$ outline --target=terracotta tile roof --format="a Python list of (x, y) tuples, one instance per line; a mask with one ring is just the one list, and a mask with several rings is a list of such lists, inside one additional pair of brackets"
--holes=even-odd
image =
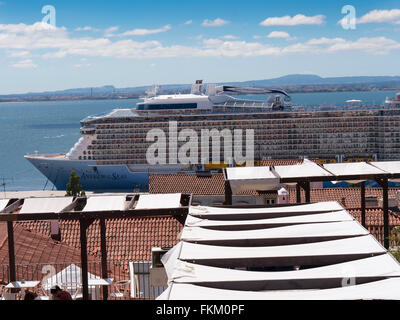
[(293, 165), (301, 163), (303, 163), (303, 159), (270, 159), (266, 160), (261, 160), (260, 165), (263, 166), (274, 166), (289, 165)]
[(154, 174), (149, 176), (149, 193), (190, 193), (200, 195), (223, 195), (225, 192), (225, 184), (223, 174), (214, 174), (210, 177), (199, 177), (194, 174)]
[[(366, 208), (366, 228), (383, 246), (384, 242), (383, 210), (380, 208)], [(394, 212), (389, 209), (389, 234), (391, 234), (392, 229), (396, 226), (400, 226), (400, 216), (398, 212)], [(361, 209), (348, 209), (349, 212), (361, 223)]]
[[(173, 247), (178, 241), (178, 235), (182, 229), (182, 225), (172, 217), (142, 217), (144, 218), (122, 219), (106, 220), (106, 229), (107, 259), (110, 261), (151, 261), (151, 247)], [(62, 242), (76, 248), (80, 248), (80, 238), (79, 223), (75, 221), (60, 221), (61, 239)], [(87, 237), (88, 241), (88, 252), (96, 257), (101, 257), (100, 240), (100, 229), (98, 221), (95, 221), (88, 229)], [(48, 224), (44, 224), (40, 222), (23, 222), (25, 227), (50, 237), (50, 230)]]
[[(33, 232), (20, 224), (14, 224), (14, 248), (15, 254), (16, 274), (17, 279), (36, 280), (40, 280), (43, 276), (41, 272), (44, 265), (49, 264), (65, 264), (64, 267), (68, 266), (71, 262), (78, 263), (81, 261), (80, 250), (65, 243), (58, 242), (53, 240), (47, 236), (39, 233)], [(8, 240), (7, 225), (1, 222), (0, 227), (0, 282), (4, 283), (8, 283), (9, 279), (9, 271), (8, 269), (9, 261)], [(88, 255), (88, 262), (94, 262), (94, 257)]]
[[(19, 224), (15, 224), (14, 229), (14, 245), (16, 264), (25, 264), (65, 262), (76, 261), (80, 261), (80, 251), (73, 247), (67, 245), (67, 244), (52, 240), (52, 239), (42, 234), (31, 231)], [(0, 260), (0, 264), (8, 264), (8, 239), (7, 228), (2, 228), (1, 233)], [(1, 224), (7, 226), (4, 222)]]
[[(366, 212), (365, 216), (366, 220), (366, 225), (369, 226), (383, 226), (383, 210), (380, 208), (366, 208)], [(394, 226), (400, 225), (400, 214), (391, 210), (389, 210), (389, 225)], [(349, 213), (351, 213), (361, 224), (361, 209), (357, 208), (358, 209), (348, 209)]]
[[(344, 207), (349, 208), (361, 208), (361, 193), (360, 188), (345, 188), (339, 187), (337, 188), (333, 188), (311, 189), (310, 195), (311, 199), (311, 202), (334, 201), (340, 202)], [(371, 196), (376, 196), (378, 199), (382, 197), (382, 188), (366, 188), (366, 197)], [(290, 200), (291, 203), (296, 203), (296, 188), (289, 188)], [(397, 191), (399, 191), (399, 188), (389, 188), (389, 197), (396, 197)], [(302, 201), (304, 201), (305, 197), (304, 191), (301, 190)]]

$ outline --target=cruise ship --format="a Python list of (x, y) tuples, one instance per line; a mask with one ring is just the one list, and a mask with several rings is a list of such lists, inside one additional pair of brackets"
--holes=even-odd
[[(146, 140), (148, 132), (156, 127), (171, 134), (170, 121), (176, 122), (175, 134), (185, 129), (195, 130), (200, 137), (202, 129), (232, 130), (239, 129), (254, 129), (254, 161), (246, 165), (257, 165), (259, 160), (269, 159), (308, 158), (320, 158), (322, 162), (338, 162), (368, 160), (400, 160), (400, 109), (398, 104), (390, 104), (375, 106), (356, 105), (311, 107), (305, 106), (290, 106), (290, 96), (284, 91), (261, 88), (206, 85), (200, 80), (193, 84), (190, 94), (158, 95), (156, 86), (133, 109), (115, 109), (107, 114), (88, 117), (81, 121), (81, 138), (67, 154), (37, 154), (24, 156), (58, 189), (65, 190), (71, 171), (75, 171), (80, 177), (84, 190), (126, 190), (147, 191), (150, 173), (175, 173), (179, 172), (194, 173), (200, 171), (217, 169), (229, 165), (244, 165), (235, 161), (215, 163), (211, 158), (201, 164), (149, 164), (146, 157), (146, 151), (155, 142)], [(250, 100), (243, 95), (269, 95), (267, 100)], [(186, 142), (177, 142), (173, 147), (176, 152)], [(221, 147), (221, 156), (225, 151)], [(171, 145), (166, 149), (171, 152)]]

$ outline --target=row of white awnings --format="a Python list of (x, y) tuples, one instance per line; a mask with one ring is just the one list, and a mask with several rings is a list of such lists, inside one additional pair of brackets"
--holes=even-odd
[[(176, 208), (181, 207), (181, 196), (180, 192), (175, 194), (145, 194), (139, 195), (138, 201), (133, 208), (129, 208), (129, 204), (126, 195), (110, 196), (112, 195), (102, 196), (91, 196), (87, 198), (86, 204), (82, 210), (84, 212), (113, 211), (122, 211), (130, 209), (147, 209), (170, 208)], [(53, 197), (51, 198), (25, 198), (19, 213), (23, 214), (44, 213), (58, 213), (63, 211), (73, 203), (73, 197)], [(5, 209), (9, 201), (8, 199), (0, 200), (0, 211)]]
[[(250, 190), (276, 190), (282, 179), (321, 178), (331, 177), (333, 182), (335, 177), (350, 177), (346, 181), (352, 183), (363, 182), (356, 176), (375, 175), (400, 174), (400, 161), (394, 161), (374, 162), (368, 163), (364, 162), (352, 163), (335, 163), (325, 164), (321, 166), (307, 159), (302, 163), (290, 165), (270, 167), (266, 166), (262, 167), (240, 167), (226, 168), (226, 178), (229, 182), (233, 193), (237, 193)], [(398, 182), (400, 179), (391, 179), (391, 181)], [(350, 176), (355, 176), (353, 181)]]
[(400, 265), (386, 249), (344, 209), (336, 202), (325, 202), (318, 204), (265, 208), (238, 209), (206, 207), (191, 207), (181, 237), (181, 241), (162, 258), (168, 277), (168, 287), (158, 299), (175, 300), (214, 300), (277, 299), (282, 300), (299, 299), (400, 299)]

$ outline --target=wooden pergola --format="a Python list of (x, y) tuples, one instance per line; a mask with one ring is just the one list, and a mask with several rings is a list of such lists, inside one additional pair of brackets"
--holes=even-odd
[[(79, 221), (80, 229), (82, 284), (82, 290), (83, 300), (89, 300), (88, 277), (87, 236), (87, 230), (94, 221), (99, 220), (100, 224), (101, 254), (101, 262), (102, 278), (107, 278), (107, 256), (106, 233), (106, 220), (111, 219), (124, 219), (154, 216), (172, 216), (183, 225), (186, 219), (192, 200), (192, 194), (181, 194), (181, 207), (173, 208), (143, 209), (132, 209), (121, 211), (114, 210), (93, 212), (73, 211), (76, 207), (83, 207), (86, 203), (87, 197), (79, 197), (75, 198), (71, 205), (70, 205), (61, 212), (57, 213), (12, 213), (23, 203), (24, 199), (13, 199), (11, 204), (0, 214), (0, 223), (3, 222), (7, 223), (8, 239), (9, 265), (9, 270), (10, 282), (16, 281), (16, 269), (14, 245), (14, 222), (48, 220), (60, 220)], [(132, 208), (140, 195), (128, 195), (127, 198), (133, 206), (128, 206)], [(103, 287), (103, 299), (107, 301), (108, 295), (107, 287)]]

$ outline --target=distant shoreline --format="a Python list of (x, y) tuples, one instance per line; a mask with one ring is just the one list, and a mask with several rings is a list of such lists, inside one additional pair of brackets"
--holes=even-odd
[[(13, 98), (2, 98), (0, 95), (0, 103), (21, 102), (41, 102), (64, 101), (86, 101), (93, 100), (91, 101), (102, 100), (131, 100), (138, 99), (146, 94), (145, 92), (138, 94), (125, 96), (121, 95), (116, 96), (112, 95), (106, 96), (73, 96), (75, 95), (67, 96), (50, 96), (46, 95), (42, 96), (38, 95), (32, 96), (17, 97)], [(336, 86), (331, 86), (323, 88), (320, 86), (315, 86), (306, 85), (302, 86), (296, 86), (280, 87), (285, 90), (290, 94), (315, 93), (353, 92), (372, 92), (395, 91), (400, 90), (400, 86), (389, 88), (357, 88), (353, 85), (344, 85), (339, 88)], [(177, 93), (177, 91), (165, 90), (158, 93), (162, 94), (170, 94)], [(187, 90), (183, 90), (179, 93), (186, 93)], [(295, 87), (303, 87), (301, 89)]]

